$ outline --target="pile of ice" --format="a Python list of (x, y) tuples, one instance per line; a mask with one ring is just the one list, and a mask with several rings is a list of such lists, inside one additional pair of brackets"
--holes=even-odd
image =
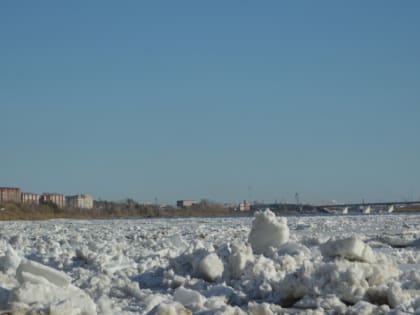
[(400, 271), (397, 266), (383, 255), (375, 255), (371, 247), (359, 237), (332, 238), (325, 242), (311, 248), (289, 240), (289, 230), (286, 218), (278, 218), (269, 210), (256, 213), (247, 242), (237, 242), (215, 250), (210, 246), (206, 248), (202, 244), (191, 247), (188, 252), (175, 258), (169, 267), (164, 280), (174, 292), (173, 299), (194, 313), (204, 313), (217, 310), (221, 314), (279, 314), (304, 312), (311, 315), (321, 311), (339, 314), (359, 314), (386, 313), (395, 310), (411, 312), (420, 312), (420, 297), (402, 288), (399, 281)]
[(71, 278), (64, 273), (36, 262), (25, 259), (20, 259), (13, 249), (9, 247), (5, 256), (1, 257), (1, 269), (10, 275), (15, 273), (17, 281), (16, 286), (10, 290), (3, 289), (3, 297), (0, 301), (0, 307), (8, 309), (14, 314), (40, 314), (63, 315), (96, 315), (96, 305), (88, 295), (78, 288), (71, 284)]
[[(310, 314), (420, 314), (420, 253), (415, 245), (420, 236), (417, 231), (420, 226), (420, 217), (404, 228), (402, 217), (352, 217), (282, 218), (268, 210), (255, 213), (253, 220), (245, 218), (214, 219), (150, 220), (69, 221), (0, 223), (0, 313), (23, 314), (89, 315), (94, 314), (204, 315), (215, 314), (233, 315)], [(398, 231), (392, 235), (409, 241), (409, 246), (396, 250), (377, 233), (379, 226), (389, 232)]]

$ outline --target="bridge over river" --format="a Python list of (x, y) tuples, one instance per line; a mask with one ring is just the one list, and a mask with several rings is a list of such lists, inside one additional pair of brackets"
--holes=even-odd
[(395, 201), (391, 202), (373, 202), (351, 203), (340, 203), (320, 205), (300, 204), (285, 203), (263, 204), (257, 204), (252, 206), (251, 209), (255, 211), (268, 208), (276, 212), (305, 212), (303, 213), (312, 212), (337, 213), (359, 213), (388, 212), (388, 213), (392, 212), (396, 209), (412, 206), (420, 206), (420, 201)]

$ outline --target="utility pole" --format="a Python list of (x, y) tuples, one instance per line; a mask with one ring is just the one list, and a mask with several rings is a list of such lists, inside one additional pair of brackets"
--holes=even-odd
[(301, 210), (302, 212), (302, 206), (301, 208), (299, 195), (296, 191), (295, 195), (296, 205), (300, 212)]

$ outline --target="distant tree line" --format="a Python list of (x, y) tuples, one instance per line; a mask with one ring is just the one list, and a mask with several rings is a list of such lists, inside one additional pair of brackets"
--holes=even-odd
[(128, 198), (122, 201), (105, 201), (101, 200), (95, 201), (93, 209), (65, 208), (59, 208), (56, 204), (49, 202), (37, 205), (35, 204), (10, 203), (0, 204), (0, 220), (18, 220), (23, 219), (30, 220), (60, 218), (114, 218), (173, 217), (196, 216), (223, 216), (244, 215), (243, 213), (239, 213), (232, 208), (227, 208), (222, 204), (209, 201), (204, 199), (190, 207), (186, 208), (177, 208), (169, 205), (165, 206), (139, 203), (132, 199)]

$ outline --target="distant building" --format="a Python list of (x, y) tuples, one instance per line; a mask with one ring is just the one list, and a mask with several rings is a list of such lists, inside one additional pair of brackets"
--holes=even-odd
[(50, 202), (55, 204), (59, 207), (61, 208), (65, 207), (66, 203), (66, 199), (64, 195), (56, 193), (43, 193), (40, 199), (41, 203), (46, 203)]
[(19, 188), (11, 187), (0, 187), (0, 202), (21, 202), (21, 191)]
[(251, 204), (246, 201), (243, 201), (243, 202), (239, 204), (239, 211), (250, 211), (251, 209)]
[(92, 196), (84, 194), (79, 194), (81, 195), (67, 196), (66, 199), (66, 203), (68, 207), (86, 209), (92, 209), (93, 207), (93, 200)]
[(178, 200), (177, 203), (177, 207), (182, 208), (187, 208), (192, 206), (198, 203), (196, 202), (198, 201), (192, 200)]
[(42, 197), (38, 194), (30, 193), (22, 193), (21, 196), (21, 202), (27, 204), (34, 204), (38, 205), (40, 201), (40, 197)]

